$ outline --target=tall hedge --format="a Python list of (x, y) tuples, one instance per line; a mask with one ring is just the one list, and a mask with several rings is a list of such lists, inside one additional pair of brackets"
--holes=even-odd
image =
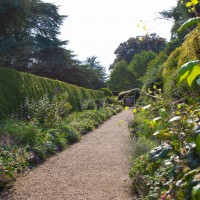
[(61, 93), (67, 91), (69, 95), (69, 101), (73, 108), (73, 111), (78, 111), (81, 106), (81, 102), (85, 100), (99, 98), (103, 98), (105, 94), (101, 91), (97, 91), (80, 87), (63, 82), (46, 78), (36, 76), (28, 73), (24, 73), (11, 69), (0, 68), (0, 117), (8, 116), (6, 115), (14, 113), (18, 111), (20, 105), (23, 104), (27, 96), (30, 99), (39, 100), (44, 94), (48, 94), (49, 98), (53, 97), (57, 93)]

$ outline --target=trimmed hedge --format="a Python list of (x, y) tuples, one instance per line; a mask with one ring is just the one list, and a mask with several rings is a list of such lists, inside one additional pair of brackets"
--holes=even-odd
[(74, 111), (79, 111), (81, 108), (81, 103), (85, 100), (93, 99), (98, 98), (104, 98), (104, 92), (87, 89), (56, 80), (54, 80), (47, 78), (39, 77), (32, 74), (19, 72), (13, 69), (0, 68), (0, 118), (5, 117), (9, 115), (18, 112), (19, 106), (23, 104), (27, 96), (30, 99), (39, 100), (44, 94), (48, 94), (50, 99), (57, 93), (62, 93), (67, 91), (69, 95), (69, 102), (72, 106)]
[(113, 96), (113, 95), (112, 91), (108, 88), (100, 88), (100, 91), (103, 91), (106, 97), (107, 96)]

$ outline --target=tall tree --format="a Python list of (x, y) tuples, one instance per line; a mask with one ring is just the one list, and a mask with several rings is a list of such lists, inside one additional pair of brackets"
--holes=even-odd
[(121, 43), (114, 53), (116, 54), (116, 59), (115, 59), (113, 64), (110, 67), (112, 70), (115, 65), (115, 63), (121, 60), (125, 60), (128, 64), (129, 63), (133, 60), (134, 55), (139, 53), (143, 51), (150, 51), (157, 52), (157, 53), (164, 49), (164, 48), (166, 44), (166, 39), (163, 38), (158, 36), (154, 33), (153, 34), (142, 36), (138, 36), (134, 38), (130, 38), (128, 41)]
[(58, 11), (58, 7), (53, 4), (45, 3), (41, 0), (0, 0), (0, 66), (14, 68), (20, 71), (24, 71), (51, 78), (56, 79), (81, 86), (93, 89), (98, 89), (105, 86), (105, 81), (106, 77), (105, 68), (101, 65), (96, 56), (90, 57), (83, 63), (82, 63), (74, 58), (73, 52), (65, 48), (67, 41), (58, 40), (59, 30), (66, 16), (59, 15)]
[(157, 55), (158, 54), (151, 51), (142, 51), (141, 53), (137, 54), (135, 54), (132, 61), (129, 65), (129, 67), (128, 65), (130, 71), (134, 74), (135, 74), (135, 76), (139, 78), (140, 77), (144, 76), (144, 75), (146, 72), (147, 67), (149, 62), (153, 60)]
[(150, 62), (150, 61), (154, 60), (157, 55), (158, 54), (151, 51), (142, 51), (141, 53), (137, 54), (135, 54), (133, 59), (131, 63), (130, 63), (128, 67), (129, 69), (134, 75), (136, 79), (135, 82), (135, 86), (141, 88), (142, 86), (142, 78), (146, 73), (148, 66), (148, 65)]
[(129, 71), (127, 62), (125, 61), (120, 61), (116, 63), (113, 70), (110, 75), (110, 78), (108, 80), (108, 87), (113, 91), (121, 91), (128, 90), (133, 88), (133, 86), (135, 79), (134, 75)]
[[(0, 62), (1, 66), (7, 67), (11, 67), (15, 68), (19, 70), (28, 71), (33, 67), (44, 61), (45, 64), (47, 64), (50, 57), (55, 57), (59, 54), (48, 54), (53, 49), (60, 52), (63, 50), (63, 46), (67, 44), (67, 41), (60, 41), (58, 38), (60, 25), (61, 25), (66, 17), (59, 15), (58, 11), (58, 7), (52, 4), (48, 3), (44, 3), (40, 0), (2, 0), (0, 3), (0, 16), (1, 14), (0, 23)], [(46, 51), (46, 56), (43, 55)], [(46, 67), (52, 67), (47, 65), (46, 65)]]
[(167, 53), (166, 55), (164, 51), (161, 51), (153, 60), (148, 63), (148, 67), (147, 67), (145, 75), (142, 78), (143, 85), (143, 89), (151, 88), (151, 91), (155, 90), (154, 85), (160, 86), (162, 87), (163, 82), (162, 77), (162, 73), (164, 66), (163, 66), (165, 62), (166, 62), (168, 58)]
[[(178, 38), (183, 39), (187, 33), (188, 34), (191, 31), (192, 27), (184, 30), (184, 31), (178, 34), (177, 31), (184, 22), (193, 17), (195, 17), (195, 14), (190, 8), (186, 7), (186, 3), (188, 3), (188, 0), (178, 0), (177, 2), (177, 6), (169, 10), (167, 10), (160, 12), (161, 17), (162, 17), (168, 20), (172, 20), (173, 21), (173, 25), (171, 31), (171, 40), (177, 39)], [(200, 15), (200, 4), (198, 3), (195, 7), (196, 10), (198, 15)]]
[(98, 61), (96, 56), (93, 56), (89, 57), (84, 61), (83, 62), (86, 68), (87, 68), (94, 71), (94, 73), (96, 73), (98, 78), (101, 83), (102, 81), (101, 87), (104, 87), (105, 85), (105, 83), (107, 76), (105, 67), (101, 65), (100, 61)]

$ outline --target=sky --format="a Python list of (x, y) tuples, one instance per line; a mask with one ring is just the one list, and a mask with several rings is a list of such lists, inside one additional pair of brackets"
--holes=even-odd
[[(59, 14), (68, 16), (65, 20), (60, 30), (61, 32), (59, 38), (63, 40), (68, 40), (69, 42), (66, 48), (72, 50), (78, 60), (83, 61), (88, 57), (97, 56), (97, 60), (108, 70), (109, 66), (114, 62), (115, 56), (114, 52), (121, 43), (127, 41), (129, 38), (144, 35), (147, 33), (155, 33), (161, 37), (165, 38), (169, 41), (170, 37), (170, 32), (172, 25), (172, 21), (170, 21), (159, 19), (159, 12), (173, 8), (177, 4), (177, 0), (142, 0), (138, 1), (134, 0), (44, 0), (42, 1), (52, 3), (59, 6)], [(143, 29), (145, 25), (146, 30)]]

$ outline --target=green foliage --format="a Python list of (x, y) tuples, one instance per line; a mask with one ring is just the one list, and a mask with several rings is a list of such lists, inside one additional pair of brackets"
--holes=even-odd
[(46, 93), (39, 101), (30, 100), (26, 98), (25, 102), (21, 107), (20, 111), (20, 115), (19, 117), (27, 120), (32, 122), (41, 124), (42, 126), (46, 128), (51, 127), (56, 123), (63, 118), (68, 116), (72, 107), (69, 103), (68, 100), (68, 96), (68, 93), (58, 94), (52, 97), (52, 100), (50, 101)]
[[(185, 1), (178, 1), (177, 7), (168, 12), (162, 12), (166, 17), (175, 19), (175, 25), (172, 30), (172, 38), (176, 39), (178, 34), (174, 34), (174, 30), (180, 30), (179, 37), (181, 38), (176, 41), (175, 46), (180, 43), (185, 35), (189, 32), (182, 45), (171, 52), (174, 46), (166, 48), (162, 53), (166, 52), (169, 57), (163, 56), (159, 60), (157, 56), (149, 65), (149, 68), (143, 79), (144, 83), (143, 88), (148, 89), (148, 93), (156, 95), (158, 98), (163, 93), (164, 96), (161, 101), (156, 98), (150, 100), (141, 96), (138, 101), (141, 105), (134, 108), (135, 118), (131, 126), (131, 136), (138, 140), (134, 143), (138, 146), (134, 150), (133, 166), (130, 172), (130, 176), (133, 181), (133, 188), (134, 194), (138, 194), (138, 198), (145, 199), (184, 199), (186, 200), (199, 198), (199, 166), (200, 162), (199, 145), (199, 122), (200, 118), (198, 99), (199, 87), (193, 83), (199, 76), (199, 55), (200, 50), (199, 27), (193, 29), (195, 24), (199, 23), (199, 19), (195, 18), (188, 21), (180, 28), (180, 24), (184, 21), (199, 13), (199, 1), (194, 0), (189, 2)], [(157, 93), (158, 85), (156, 82), (158, 78), (163, 83), (163, 91)], [(146, 140), (155, 141), (158, 146), (148, 146)], [(195, 13), (186, 13), (188, 8), (184, 8), (186, 3), (190, 11)], [(188, 85), (181, 80), (187, 79)], [(180, 67), (179, 76), (177, 72)], [(176, 83), (181, 82), (181, 84)]]
[[(195, 78), (200, 74), (199, 72), (200, 68), (198, 64), (199, 64), (199, 60), (193, 60), (186, 63), (180, 68), (178, 74), (179, 72), (179, 84), (183, 79), (187, 78), (188, 86), (189, 84), (190, 88)], [(199, 17), (194, 17), (196, 18), (192, 18), (183, 23), (181, 27), (178, 29), (178, 33), (179, 32), (187, 28), (187, 27), (195, 24), (198, 25), (198, 28), (194, 30), (197, 32), (199, 31), (199, 25), (200, 19)], [(191, 11), (195, 13), (196, 15), (197, 16), (198, 14), (195, 7), (199, 2), (198, 0), (191, 0), (193, 1), (189, 2), (186, 3), (186, 7), (191, 7)], [(194, 39), (198, 41), (196, 38), (192, 38)]]
[(183, 79), (187, 79), (188, 84), (191, 88), (193, 82), (196, 78), (196, 77), (200, 75), (200, 71), (199, 60), (194, 60), (196, 61), (190, 61), (186, 63), (180, 68), (178, 72), (179, 74), (179, 84)]
[(141, 136), (142, 137), (138, 138), (138, 140), (133, 143), (132, 155), (133, 159), (133, 164), (134, 162), (134, 160), (144, 154), (145, 154), (151, 150), (155, 147), (156, 147), (157, 143), (157, 142)]
[[(156, 110), (152, 109), (160, 106), (156, 103), (158, 102), (150, 102), (153, 103), (143, 107), (141, 107), (136, 109), (136, 114), (135, 112), (136, 117), (133, 123), (132, 124), (131, 129), (132, 135), (133, 135), (140, 138), (146, 137), (144, 138), (153, 138), (153, 133), (158, 129), (162, 129), (160, 130), (167, 128), (168, 126), (167, 122), (165, 122), (166, 114), (166, 109), (163, 110), (161, 109)], [(155, 117), (156, 113), (159, 116)]]
[(196, 144), (197, 152), (200, 156), (200, 134), (199, 134), (196, 139)]
[[(173, 97), (180, 98), (184, 96), (186, 92), (187, 94), (188, 95), (196, 91), (197, 89), (196, 85), (194, 83), (192, 88), (187, 87), (187, 85), (183, 83), (177, 87), (173, 87), (178, 84), (178, 79), (182, 79), (187, 78), (183, 76), (186, 76), (188, 77), (188, 82), (190, 86), (198, 73), (195, 73), (195, 70), (194, 71), (190, 70), (190, 76), (188, 76), (189, 71), (187, 73), (187, 68), (189, 69), (192, 62), (189, 61), (192, 61), (199, 60), (200, 45), (199, 38), (199, 28), (197, 27), (191, 31), (191, 29), (184, 42), (181, 46), (172, 52), (166, 63), (163, 64), (164, 66), (162, 75), (164, 79), (164, 92), (166, 97), (170, 98), (170, 96)], [(177, 77), (177, 68), (181, 68), (179, 67), (182, 66), (181, 71), (179, 77)], [(197, 8), (195, 5), (195, 10), (199, 10), (199, 3)], [(196, 71), (198, 71), (198, 66), (193, 69), (197, 69)], [(189, 16), (187, 16), (186, 21), (188, 17)], [(190, 68), (192, 69), (194, 66)]]
[(164, 51), (169, 57), (171, 53), (177, 48), (181, 46), (184, 40), (180, 38), (175, 38), (177, 39), (174, 39), (170, 41), (166, 44), (166, 46), (163, 51)]
[[(110, 78), (108, 81), (108, 85), (111, 90), (115, 91), (119, 91), (128, 90), (134, 88), (141, 88), (143, 80), (151, 82), (147, 84), (151, 84), (159, 78), (156, 78), (160, 75), (161, 71), (161, 63), (162, 65), (165, 59), (166, 61), (166, 55), (162, 54), (155, 60), (157, 54), (151, 51), (143, 51), (138, 54), (135, 54), (130, 64), (129, 65), (124, 61), (117, 62), (112, 72), (111, 73)], [(145, 73), (147, 75), (144, 77)], [(150, 65), (150, 67), (147, 66)], [(147, 73), (148, 70), (148, 75)]]
[[(52, 109), (58, 105), (62, 108), (63, 103), (66, 104), (67, 97), (66, 92), (60, 96), (53, 97), (51, 103), (47, 97), (48, 96), (43, 96), (43, 98), (32, 106), (33, 110), (26, 110), (26, 116), (35, 117), (28, 122), (15, 119), (5, 120), (0, 122), (0, 188), (4, 187), (8, 183), (15, 180), (17, 173), (25, 170), (33, 164), (46, 160), (50, 156), (63, 149), (67, 146), (80, 141), (82, 135), (92, 130), (116, 113), (124, 109), (120, 106), (115, 105), (107, 107), (107, 104), (99, 110), (85, 110), (81, 112), (74, 112), (63, 116), (63, 111), (61, 108), (61, 115), (59, 120), (55, 123), (51, 123), (46, 126), (46, 122), (54, 120), (54, 115), (48, 115), (49, 107)], [(58, 106), (55, 113), (57, 117), (59, 112)], [(30, 111), (35, 114), (31, 115)]]
[(150, 51), (158, 53), (159, 52), (164, 49), (165, 45), (166, 45), (166, 41), (165, 39), (158, 36), (154, 33), (151, 33), (153, 34), (142, 36), (138, 36), (135, 38), (131, 38), (125, 42), (121, 43), (114, 53), (116, 54), (116, 58), (114, 62), (110, 67), (110, 69), (114, 69), (117, 62), (124, 61), (126, 61), (129, 65), (131, 61), (132, 61), (135, 54), (139, 54), (143, 51)]
[(115, 91), (122, 91), (130, 89), (134, 86), (133, 85), (135, 78), (133, 74), (132, 74), (128, 68), (128, 66), (127, 62), (123, 61), (120, 61), (116, 63), (114, 68), (112, 72), (108, 81), (108, 86), (110, 90)]
[(172, 20), (173, 21), (173, 25), (171, 31), (171, 38), (173, 39), (177, 39), (179, 36), (179, 39), (183, 39), (194, 27), (194, 26), (189, 27), (183, 31), (177, 34), (177, 30), (179, 29), (183, 22), (184, 22), (191, 18), (196, 17), (194, 10), (195, 9), (198, 14), (200, 10), (200, 5), (199, 3), (195, 5), (188, 9), (189, 8), (185, 6), (188, 2), (188, 0), (180, 0), (182, 1), (177, 1), (177, 6), (174, 7), (167, 11), (164, 11), (160, 12), (161, 16), (168, 20)]
[[(104, 97), (104, 92), (91, 90), (64, 83), (59, 81), (55, 81), (46, 78), (36, 77), (36, 76), (2, 68), (0, 71), (0, 80), (1, 96), (0, 100), (1, 104), (1, 118), (7, 117), (10, 113), (13, 119), (1, 121), (0, 128), (0, 187), (4, 187), (8, 183), (14, 180), (17, 173), (22, 171), (34, 163), (37, 163), (47, 159), (50, 155), (54, 154), (58, 151), (64, 149), (68, 144), (72, 144), (79, 141), (81, 139), (81, 135), (86, 133), (105, 121), (107, 119), (121, 110), (122, 109), (116, 106), (112, 108), (104, 108), (92, 111), (80, 117), (81, 114), (75, 116), (72, 121), (68, 120), (70, 116), (71, 111), (80, 111), (82, 102), (87, 102), (87, 109), (93, 106), (96, 108), (96, 102), (103, 101), (100, 99)], [(17, 117), (26, 121), (15, 119)]]
[(178, 76), (177, 69), (178, 69), (186, 63), (187, 63), (192, 60), (198, 60), (200, 59), (199, 55), (200, 49), (200, 41), (198, 35), (199, 32), (197, 28), (188, 35), (185, 41), (182, 46), (173, 51), (165, 63), (163, 63), (162, 77), (164, 81), (163, 80), (164, 85), (163, 83), (164, 96), (167, 98), (181, 98), (185, 96), (186, 95), (190, 95), (195, 92), (197, 88), (195, 84), (191, 87), (184, 83), (178, 85)]
[[(95, 56), (91, 57), (88, 61), (92, 61), (85, 64), (81, 64), (82, 62), (75, 59), (72, 51), (65, 48), (68, 42), (69, 41), (62, 41), (58, 39), (59, 31), (60, 27), (67, 16), (61, 15), (59, 13), (59, 7), (53, 4), (44, 2), (40, 0), (1, 0), (0, 5), (0, 12), (1, 16), (0, 23), (0, 67), (14, 68), (19, 71), (28, 72), (37, 75), (62, 81), (79, 86), (94, 89), (98, 89), (105, 86), (105, 81), (106, 77), (105, 68), (98, 63)], [(90, 67), (90, 64), (96, 64), (97, 69)]]
[(36, 126), (30, 122), (27, 122), (27, 123), (17, 120), (7, 120), (2, 124), (0, 132), (0, 136), (3, 137), (6, 141), (8, 140), (10, 144), (14, 144), (26, 146), (31, 146), (38, 145), (40, 142), (40, 137), (42, 134), (40, 129)]
[[(56, 65), (55, 58), (57, 58), (57, 63), (61, 64), (63, 62), (68, 63), (62, 57), (61, 52), (65, 50), (61, 46), (66, 45), (67, 41), (60, 41), (58, 38), (59, 33), (59, 29), (63, 21), (67, 17), (59, 15), (58, 11), (58, 7), (54, 5), (49, 3), (45, 3), (39, 0), (24, 0), (6, 1), (2, 0), (0, 4), (1, 9), (0, 32), (1, 41), (0, 42), (0, 50), (1, 54), (0, 61), (1, 65), (5, 67), (13, 67), (22, 71), (30, 69), (45, 63), (47, 68), (52, 68), (50, 64)], [(52, 49), (54, 50), (54, 54), (52, 54)]]
[(154, 60), (157, 55), (157, 54), (151, 51), (142, 51), (141, 53), (137, 54), (134, 55), (133, 59), (129, 65), (128, 68), (132, 74), (134, 74), (135, 79), (134, 82), (134, 87), (136, 87), (141, 88), (142, 82), (141, 80), (144, 75), (145, 75), (146, 71), (148, 68), (148, 64), (153, 60)]
[[(187, 85), (182, 83), (182, 84), (177, 87), (174, 87), (174, 85), (177, 85), (178, 80), (177, 73), (177, 71), (176, 73), (178, 67), (183, 65), (191, 60), (199, 60), (199, 44), (198, 29), (194, 29), (191, 33), (190, 31), (194, 28), (192, 25), (192, 29), (189, 29), (190, 34), (188, 34), (186, 39), (182, 46), (173, 51), (166, 63), (162, 64), (164, 65), (163, 71), (164, 85), (164, 92), (166, 97), (169, 98), (173, 97), (180, 98), (184, 96), (186, 92), (187, 94), (192, 92), (195, 91), (195, 88), (190, 88), (186, 86)], [(177, 30), (180, 26), (175, 28), (176, 25), (181, 24), (185, 19), (185, 21), (189, 19), (189, 22), (185, 23), (190, 25), (190, 21), (192, 21), (188, 18), (194, 17), (194, 12), (188, 13), (186, 6), (185, 8), (186, 1), (184, 0), (183, 2), (179, 1), (176, 8), (174, 8), (171, 12), (171, 17), (175, 19), (175, 24), (173, 30), (172, 28), (172, 33), (175, 29)], [(188, 30), (186, 31), (181, 28), (182, 29), (181, 34), (179, 34), (180, 37), (184, 37), (188, 32)], [(194, 7), (198, 13), (199, 11), (199, 5), (198, 5)], [(180, 20), (181, 18), (181, 20), (180, 24), (176, 22)], [(193, 23), (196, 20), (192, 20)]]
[(15, 145), (12, 146), (8, 145), (0, 144), (0, 188), (4, 187), (7, 184), (14, 180), (17, 173), (22, 172), (28, 168), (29, 162), (32, 158), (32, 156), (30, 152), (28, 154), (27, 148), (20, 148), (19, 146)]
[(105, 96), (113, 96), (113, 95), (112, 91), (108, 88), (100, 88), (100, 91), (103, 91)]
[(136, 78), (140, 78), (141, 77), (145, 74), (148, 64), (150, 61), (154, 60), (157, 55), (156, 53), (149, 51), (142, 51), (141, 53), (137, 54), (134, 55), (133, 59), (130, 64), (129, 67), (130, 71), (134, 74), (135, 74)]
[[(135, 159), (133, 167), (130, 172), (130, 176), (133, 180), (133, 190), (138, 193), (140, 197), (151, 199), (192, 199), (192, 190), (194, 193), (194, 198), (198, 198), (199, 170), (200, 158), (198, 152), (198, 148), (199, 125), (195, 125), (198, 120), (199, 122), (199, 110), (194, 100), (191, 105), (183, 103), (178, 104), (159, 102), (152, 102), (151, 106), (146, 106), (141, 108), (137, 108), (137, 112), (135, 118), (135, 122), (132, 124), (133, 134), (139, 137), (138, 143), (144, 136), (154, 141), (155, 139), (162, 144), (146, 153), (146, 151), (141, 155), (136, 151), (139, 156), (138, 159)], [(139, 146), (142, 151), (143, 149)]]
[(77, 142), (80, 141), (81, 137), (80, 133), (78, 131), (77, 127), (74, 126), (74, 127), (69, 124), (70, 125), (66, 125), (62, 123), (58, 125), (57, 128), (58, 129), (59, 129), (64, 136), (68, 144), (72, 144)]
[[(68, 141), (66, 135), (68, 133), (64, 133), (59, 129), (53, 128), (55, 129), (48, 129), (46, 133), (46, 134), (50, 136), (49, 139), (50, 137), (51, 141), (55, 143), (55, 144), (58, 148), (58, 150), (63, 150), (67, 145)], [(72, 143), (71, 140), (70, 142)]]
[(84, 101), (81, 106), (81, 110), (96, 110), (97, 108), (97, 106), (95, 100), (86, 100), (88, 101)]
[(199, 2), (199, 0), (192, 0), (186, 3), (186, 7), (192, 7), (198, 4)]
[(86, 66), (88, 68), (92, 70), (96, 73), (98, 78), (100, 81), (102, 86), (106, 85), (105, 84), (106, 78), (106, 71), (105, 67), (102, 66), (98, 60), (97, 62), (97, 57), (95, 56), (91, 56), (93, 57), (88, 57), (84, 62), (84, 63)]
[(198, 200), (200, 197), (200, 184), (196, 185), (198, 186), (193, 187), (192, 192), (192, 200)]
[(106, 96), (105, 101), (107, 104), (111, 104), (118, 105), (119, 102), (118, 101), (116, 97), (112, 96), (113, 97), (107, 97)]
[(181, 26), (178, 30), (178, 32), (181, 32), (182, 31), (188, 27), (192, 25), (196, 24), (200, 22), (200, 17), (194, 17), (196, 18), (191, 18), (189, 19), (181, 25)]
[[(1, 109), (0, 115), (1, 117), (6, 116), (9, 114), (14, 114), (19, 111), (19, 107), (24, 103), (27, 97), (30, 101), (39, 101), (45, 93), (51, 101), (56, 94), (60, 98), (64, 94), (68, 94), (68, 102), (72, 107), (72, 111), (77, 111), (81, 109), (81, 102), (85, 100), (93, 99), (98, 98), (104, 98), (104, 93), (100, 91), (96, 91), (79, 87), (62, 82), (46, 78), (37, 77), (37, 76), (25, 73), (21, 73), (16, 71), (12, 69), (8, 69), (0, 68), (0, 111)], [(60, 102), (61, 104), (65, 101), (64, 96)]]
[(149, 87), (151, 91), (153, 91), (153, 87), (151, 87), (157, 83), (158, 83), (161, 85), (158, 87), (162, 88), (163, 86), (163, 80), (161, 80), (161, 76), (163, 68), (163, 64), (167, 59), (168, 58), (166, 54), (162, 51), (155, 57), (155, 59), (149, 62), (148, 65), (145, 75), (142, 78), (143, 85), (143, 89), (147, 89), (147, 91)]

